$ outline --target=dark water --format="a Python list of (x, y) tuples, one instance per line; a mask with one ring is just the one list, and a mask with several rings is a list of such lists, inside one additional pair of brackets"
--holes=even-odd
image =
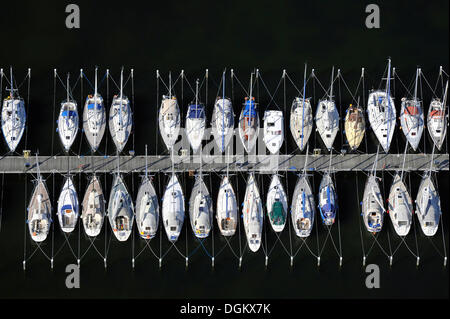
[[(64, 26), (64, 4), (43, 7), (39, 3), (13, 4), (10, 9), (14, 14), (0, 21), (2, 39), (13, 35), (17, 40), (19, 52), (0, 51), (0, 64), (6, 69), (13, 64), (18, 84), (25, 75), (27, 66), (32, 68), (27, 145), (24, 140), (18, 149), (26, 148), (44, 155), (57, 154), (62, 150), (54, 130), (53, 67), (65, 78), (65, 73), (78, 74), (81, 66), (92, 83), (94, 66), (99, 65), (100, 79), (108, 67), (117, 83), (121, 65), (135, 69), (134, 96), (135, 129), (126, 149), (142, 154), (147, 143), (151, 154), (162, 154), (164, 148), (156, 130), (156, 118), (158, 95), (155, 70), (159, 68), (166, 82), (168, 71), (172, 70), (175, 79), (183, 68), (191, 84), (209, 68), (208, 93), (203, 85), (201, 96), (211, 110), (223, 67), (233, 68), (244, 86), (248, 86), (250, 74), (254, 67), (260, 68), (263, 79), (279, 107), (289, 109), (296, 90), (289, 82), (274, 94), (284, 67), (298, 88), (302, 85), (303, 65), (306, 60), (310, 71), (312, 67), (324, 86), (328, 88), (332, 64), (340, 68), (349, 87), (354, 93), (363, 65), (367, 72), (364, 92), (361, 87), (357, 94), (363, 102), (369, 88), (378, 87), (389, 55), (405, 86), (409, 86), (419, 64), (433, 88), (440, 64), (448, 71), (448, 1), (419, 4), (412, 2), (380, 3), (382, 17), (380, 30), (367, 30), (364, 26), (364, 5), (322, 4), (303, 5), (282, 1), (256, 5), (238, 3), (171, 3), (158, 7), (130, 3), (126, 11), (110, 2), (106, 5), (80, 2), (82, 18), (80, 30), (67, 30)], [(315, 258), (303, 247), (297, 255), (291, 269), (289, 256), (270, 229), (265, 230), (270, 263), (265, 267), (263, 249), (255, 254), (245, 252), (240, 270), (236, 257), (214, 228), (215, 268), (211, 268), (212, 239), (204, 241), (207, 254), (194, 238), (187, 222), (177, 246), (181, 253), (191, 255), (186, 270), (184, 258), (172, 248), (159, 268), (157, 259), (147, 250), (138, 257), (132, 271), (133, 239), (123, 244), (111, 239), (108, 254), (108, 268), (104, 270), (103, 261), (92, 249), (81, 260), (81, 289), (68, 290), (65, 286), (65, 266), (76, 261), (56, 224), (54, 231), (54, 269), (50, 270), (50, 263), (39, 251), (27, 263), (27, 270), (23, 272), (25, 199), (29, 199), (32, 189), (31, 176), (5, 175), (3, 187), (3, 215), (0, 236), (0, 298), (50, 297), (145, 298), (218, 298), (222, 297), (293, 298), (448, 298), (448, 268), (443, 267), (441, 231), (431, 240), (424, 237), (418, 227), (412, 228), (406, 242), (416, 252), (416, 236), (421, 260), (418, 269), (414, 258), (403, 245), (395, 252), (393, 266), (376, 244), (366, 261), (381, 266), (381, 289), (369, 291), (364, 284), (366, 274), (362, 265), (361, 232), (366, 252), (372, 243), (370, 234), (361, 228), (358, 204), (362, 196), (365, 174), (340, 172), (335, 177), (339, 200), (343, 266), (339, 268), (339, 260), (329, 237), (321, 255), (321, 267), (317, 267)], [(437, 179), (441, 195), (446, 246), (448, 255), (448, 172), (438, 174)], [(388, 253), (396, 250), (399, 240), (387, 219), (379, 243)], [(308, 244), (315, 255), (328, 236), (325, 228), (317, 223)], [(90, 243), (78, 229), (69, 240), (76, 256), (85, 252)], [(341, 115), (352, 100), (342, 83), (336, 83), (335, 93)], [(261, 111), (276, 106), (260, 81), (256, 94)], [(48, 186), (55, 207), (63, 177), (59, 175), (46, 175)], [(236, 115), (245, 95), (236, 82), (233, 91), (228, 77), (227, 95), (232, 97)], [(175, 91), (183, 110), (193, 98), (192, 90), (178, 82)], [(91, 89), (85, 80), (76, 86), (73, 93), (80, 105)], [(246, 175), (235, 175), (232, 182), (242, 203)], [(306, 89), (315, 106), (324, 92), (310, 81)], [(393, 153), (404, 152), (405, 141), (397, 129), (391, 149)], [(377, 144), (370, 131), (361, 148), (363, 152), (375, 153)], [(135, 199), (139, 181), (138, 174), (126, 174), (126, 182)], [(407, 177), (412, 196), (416, 195), (421, 176), (414, 172)], [(206, 178), (214, 199), (217, 195), (219, 176), (212, 174)], [(398, 112), (400, 98), (407, 92), (397, 79), (393, 89)], [(106, 99), (116, 93), (113, 84), (102, 81), (100, 91)], [(79, 137), (74, 144), (75, 153), (88, 154), (87, 142)], [(81, 198), (87, 185), (86, 175), (76, 175), (75, 180)], [(290, 173), (284, 183), (290, 196), (294, 192), (296, 177)], [(160, 196), (168, 178), (160, 173), (154, 181)], [(194, 181), (186, 174), (182, 178), (187, 199)], [(426, 112), (431, 96), (431, 90), (423, 83), (423, 98)], [(112, 154), (114, 149), (109, 137), (101, 146), (102, 153)], [(282, 244), (290, 251), (290, 236), (287, 228), (281, 235)], [(270, 176), (259, 176), (260, 189), (265, 192), (270, 182)], [(101, 254), (105, 249), (105, 231), (95, 242)], [(425, 131), (420, 151), (430, 152), (430, 142)], [(112, 175), (101, 176), (107, 195), (112, 182)], [(384, 193), (388, 192), (393, 176), (384, 172)], [(292, 139), (288, 133), (285, 152), (290, 153), (296, 149)], [(66, 93), (57, 82), (56, 107)], [(160, 243), (159, 236), (149, 244), (159, 257)], [(339, 133), (334, 146), (338, 150), (345, 147), (345, 141)], [(292, 252), (302, 245), (292, 231)], [(145, 245), (136, 236), (134, 243), (136, 255)], [(11, 26), (14, 16), (20, 16), (28, 23)], [(320, 137), (311, 135), (311, 146), (321, 147)], [(239, 237), (235, 236), (229, 244), (239, 253)], [(117, 12), (121, 12), (122, 23), (109, 24)], [(163, 254), (170, 248), (163, 233), (161, 250)], [(337, 248), (339, 240), (336, 224), (331, 231)], [(50, 239), (41, 248), (51, 255), (52, 245)], [(35, 248), (26, 236), (27, 257)], [(321, 176), (316, 173), (313, 178), (314, 189), (318, 189)], [(26, 83), (19, 89), (22, 96), (27, 97)], [(132, 98), (131, 81), (125, 93)], [(241, 248), (245, 243), (245, 236), (241, 228)], [(106, 244), (112, 235), (108, 227)], [(171, 23), (164, 18), (169, 13)]]

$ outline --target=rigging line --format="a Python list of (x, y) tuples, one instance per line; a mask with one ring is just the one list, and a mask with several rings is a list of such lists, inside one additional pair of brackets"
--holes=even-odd
[[(392, 252), (392, 248), (390, 238), (390, 232), (388, 227), (387, 231), (388, 241), (389, 249), (391, 258), (393, 254)], [(385, 182), (384, 175), (384, 169), (382, 169), (382, 185), (383, 199), (385, 199), (386, 198), (385, 193), (384, 180)]]
[[(361, 217), (362, 214), (361, 211), (361, 202), (358, 200), (360, 199), (359, 192), (358, 173), (358, 172), (355, 173), (356, 185), (356, 191), (358, 210), (358, 211)], [(361, 218), (358, 217), (359, 221), (359, 225), (361, 244), (364, 260), (366, 257), (365, 248), (364, 243), (362, 230), (361, 223), (362, 223)]]
[(57, 73), (55, 68), (54, 72), (53, 91), (53, 121), (54, 119), (52, 126), (52, 137), (51, 152), (52, 157), (54, 154), (54, 141), (55, 129), (56, 105), (56, 79)]
[(25, 172), (24, 177), (25, 175), (25, 179), (24, 188), (25, 186), (24, 195), (24, 249), (23, 266), (25, 270), (26, 253), (26, 249), (27, 245), (26, 246), (27, 234), (27, 201), (28, 203), (27, 196), (27, 186), (28, 176)]
[[(413, 209), (411, 217), (414, 230), (414, 234), (416, 247), (416, 255), (419, 256), (419, 250), (417, 236), (415, 220), (414, 215), (414, 211)], [(411, 174), (408, 174), (408, 179), (409, 183), (408, 184), (409, 194), (411, 194)]]
[[(350, 95), (352, 99), (355, 104), (358, 104), (356, 97), (352, 93), (344, 79), (341, 73), (341, 72), (338, 71), (339, 83), (339, 91), (340, 89), (340, 85), (341, 79), (347, 91)], [(357, 93), (359, 86), (361, 82), (361, 78), (363, 77), (360, 77), (356, 90)], [(341, 95), (341, 92), (340, 93)]]
[[(30, 88), (31, 76), (31, 70), (29, 67), (28, 71), (27, 92), (27, 107), (26, 114), (30, 115), (29, 114), (30, 100), (30, 94), (31, 86)], [(26, 121), (25, 134), (25, 150), (27, 147), (28, 136), (29, 126), (29, 122), (31, 121)]]
[[(344, 122), (341, 118), (343, 117), (342, 106), (342, 102), (341, 83), (341, 77), (342, 79), (341, 73), (339, 68), (337, 76), (338, 74), (339, 100), (339, 122), (338, 120), (339, 130), (342, 132), (346, 131), (345, 130), (345, 125), (343, 129)], [(339, 134), (341, 138), (341, 148), (343, 148), (344, 142), (344, 134), (342, 133), (340, 134)], [(349, 90), (350, 95), (352, 95), (350, 91)]]
[(277, 103), (275, 102), (274, 97), (276, 94), (281, 84), (284, 77), (282, 76), (280, 79), (274, 92), (273, 95), (271, 94), (262, 78), (261, 74), (258, 70), (258, 77), (261, 81), (267, 93), (270, 97), (271, 98), (269, 102), (266, 106), (265, 109), (267, 109), (273, 101), (277, 108), (281, 110), (281, 109)]
[(249, 96), (249, 94), (238, 78), (235, 73), (233, 69), (231, 70), (231, 74), (232, 86), (233, 84), (233, 78), (235, 78), (238, 83), (247, 96)]
[[(400, 82), (403, 87), (407, 92), (410, 96), (414, 96), (413, 95), (410, 90), (410, 89), (412, 85), (412, 83), (410, 83), (409, 87), (406, 87), (404, 83), (398, 75), (398, 74), (397, 70), (394, 75), (394, 78), (397, 78)], [(393, 91), (395, 92), (395, 90)], [(395, 97), (395, 93), (394, 94)], [(394, 82), (395, 84), (395, 81)]]
[(94, 86), (92, 84), (89, 80), (87, 76), (85, 74), (83, 70), (81, 70), (81, 76), (86, 79), (87, 82), (90, 86), (92, 90), (95, 90)]
[[(303, 89), (301, 90), (295, 85), (293, 81), (289, 76), (287, 72), (285, 72), (285, 74), (287, 78), (293, 86), (297, 91), (300, 97), (303, 97), (304, 93), (302, 93), (303, 91)], [(310, 74), (307, 79), (306, 81), (306, 85), (308, 82), (311, 78), (311, 74)]]
[(437, 98), (438, 98), (438, 96), (431, 86), (427, 79), (426, 78), (423, 72), (421, 70), (421, 73), (422, 77), (429, 88), (433, 94), (434, 97)]
[[(132, 98), (132, 112), (131, 116), (132, 118), (132, 122), (134, 122), (133, 129), (132, 127), (133, 133), (135, 133), (136, 126), (136, 122), (133, 121), (133, 118), (135, 118), (135, 100), (134, 81), (134, 69), (131, 69), (131, 75), (130, 73), (131, 78), (131, 82)], [(132, 141), (133, 146), (133, 150), (135, 150), (135, 136), (136, 134), (133, 134)]]

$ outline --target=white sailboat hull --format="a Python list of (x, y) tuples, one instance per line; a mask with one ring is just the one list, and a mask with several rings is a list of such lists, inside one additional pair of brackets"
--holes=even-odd
[(374, 91), (369, 94), (368, 103), (368, 116), (371, 127), (383, 149), (387, 153), (388, 153), (396, 125), (396, 109), (392, 97), (387, 98), (387, 94), (382, 91)]
[(204, 238), (208, 237), (213, 226), (213, 215), (212, 200), (210, 196), (209, 192), (201, 176), (197, 176), (194, 186), (192, 190), (190, 199), (189, 204), (189, 212), (192, 231), (197, 238)]
[(124, 148), (131, 134), (132, 127), (133, 123), (132, 114), (131, 110), (130, 103), (127, 97), (123, 96), (122, 99), (118, 96), (115, 96), (112, 103), (110, 110), (109, 119), (109, 128), (111, 136), (118, 152), (120, 153)]
[(234, 190), (228, 177), (224, 176), (222, 180), (219, 191), (217, 199), (217, 203), (216, 216), (218, 225), (220, 231), (223, 236), (231, 236), (235, 234), (238, 219), (237, 212), (237, 202)]
[(136, 222), (139, 234), (141, 238), (146, 239), (150, 239), (154, 238), (157, 232), (159, 224), (159, 206), (157, 196), (152, 182), (149, 177), (144, 177), (138, 191), (136, 202)]
[(84, 108), (83, 115), (83, 130), (93, 152), (97, 151), (98, 148), (102, 140), (105, 131), (106, 125), (106, 113), (103, 102), (103, 99), (98, 93), (95, 97), (91, 95), (87, 97)]
[(105, 214), (105, 200), (104, 196), (99, 179), (94, 175), (89, 184), (84, 196), (82, 204), (82, 212), (81, 217), (83, 224), (85, 232), (88, 236), (93, 237), (98, 236), (100, 233), (103, 225)]
[(163, 198), (162, 203), (162, 214), (163, 222), (168, 239), (172, 242), (176, 242), (181, 232), (182, 227), (184, 222), (185, 210), (185, 201), (182, 189), (180, 184), (175, 174), (173, 174), (167, 185)]
[(27, 218), (28, 229), (31, 237), (33, 241), (38, 242), (43, 242), (47, 238), (50, 228), (52, 221), (51, 216), (52, 208), (51, 203), (48, 192), (45, 182), (41, 177), (36, 182), (34, 190), (28, 207)]
[(296, 235), (301, 238), (305, 238), (309, 236), (311, 232), (314, 222), (316, 212), (314, 196), (309, 182), (307, 176), (301, 176), (298, 180), (294, 190), (291, 207), (291, 214), (292, 222)]
[(222, 99), (218, 99), (215, 103), (211, 123), (214, 139), (220, 151), (223, 153), (228, 146), (232, 137), (234, 133), (234, 114), (231, 101), (226, 98)]
[(159, 125), (160, 133), (165, 144), (168, 149), (172, 149), (173, 146), (178, 138), (180, 129), (180, 112), (176, 98), (170, 98), (163, 97), (159, 114)]
[(435, 146), (440, 150), (441, 150), (444, 141), (446, 136), (447, 124), (448, 119), (445, 111), (445, 107), (442, 102), (438, 99), (433, 99), (430, 105), (428, 114), (427, 119), (427, 123), (429, 134)]
[(263, 213), (260, 195), (253, 174), (251, 174), (248, 179), (247, 184), (246, 190), (244, 198), (243, 213), (243, 219), (244, 227), (246, 234), (248, 245), (251, 251), (254, 252), (258, 251), (261, 245), (262, 232), (263, 222)]
[[(279, 175), (273, 175), (272, 180), (267, 193), (266, 199), (266, 203), (267, 215), (271, 225), (272, 229), (276, 232), (281, 232), (285, 227), (287, 219), (288, 206), (287, 201), (287, 197), (282, 184), (278, 176)], [(282, 218), (276, 218), (279, 220), (275, 220), (272, 216), (271, 211), (275, 202), (281, 202), (283, 209), (283, 214)]]
[(441, 216), (442, 212), (441, 209), (440, 198), (431, 178), (430, 175), (425, 175), (422, 180), (419, 188), (416, 200), (416, 214), (420, 224), (422, 230), (425, 235), (430, 237), (435, 235), (438, 229)]
[(307, 144), (311, 134), (313, 127), (313, 119), (311, 105), (309, 99), (305, 99), (304, 104), (302, 98), (296, 97), (293, 102), (291, 110), (290, 125), (291, 133), (300, 151), (304, 150)]
[(383, 225), (384, 213), (383, 200), (376, 176), (370, 175), (366, 183), (363, 197), (362, 208), (362, 213), (364, 224), (367, 230), (368, 231), (373, 233), (380, 232)]
[(277, 154), (282, 146), (284, 139), (284, 121), (283, 112), (279, 111), (269, 110), (264, 113), (264, 134), (263, 139), (265, 144), (267, 148), (271, 154)]
[(61, 104), (60, 112), (57, 123), (58, 123), (58, 131), (60, 139), (66, 152), (69, 151), (77, 135), (79, 126), (79, 120), (77, 108), (77, 103), (70, 101)]
[(3, 104), (1, 117), (2, 123), (2, 132), (9, 149), (12, 152), (14, 152), (20, 142), (24, 132), (26, 123), (26, 116), (25, 107), (23, 99), (19, 98), (11, 98), (9, 97), (3, 100)]
[(58, 209), (57, 213), (60, 226), (63, 232), (68, 233), (72, 232), (75, 228), (78, 220), (79, 214), (79, 203), (76, 190), (72, 181), (71, 177), (67, 177), (64, 184), (58, 200)]
[(407, 140), (414, 150), (416, 150), (420, 142), (422, 136), (424, 125), (424, 117), (421, 106), (419, 101), (417, 101), (402, 99), (400, 121), (401, 129)]
[(117, 240), (122, 242), (127, 240), (131, 233), (134, 220), (134, 207), (132, 199), (121, 176), (117, 175), (115, 178), (111, 191), (108, 207), (108, 216), (111, 227)]
[(409, 194), (405, 185), (398, 174), (396, 174), (393, 181), (389, 194), (388, 209), (389, 216), (396, 232), (400, 236), (405, 236), (409, 233), (412, 221), (412, 217), (413, 207), (412, 200)]
[(328, 100), (323, 100), (319, 102), (316, 113), (316, 128), (319, 134), (327, 149), (331, 150), (338, 131), (339, 131), (339, 114), (336, 107), (334, 101)]

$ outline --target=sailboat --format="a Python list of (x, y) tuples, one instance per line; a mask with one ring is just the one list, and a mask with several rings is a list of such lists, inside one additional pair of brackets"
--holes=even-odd
[(220, 231), (223, 236), (231, 236), (235, 234), (237, 223), (237, 202), (235, 193), (231, 183), (228, 176), (224, 176), (222, 179), (219, 190), (217, 200), (217, 204), (216, 215), (218, 226)]
[(419, 187), (418, 193), (416, 199), (416, 214), (418, 218), (419, 223), (423, 232), (427, 236), (434, 236), (438, 230), (440, 218), (442, 213), (441, 209), (440, 198), (438, 193), (435, 187), (431, 177), (431, 169), (430, 172), (426, 173), (423, 177)]
[(364, 113), (362, 109), (359, 105), (353, 106), (351, 103), (347, 110), (345, 120), (345, 132), (350, 149), (353, 151), (357, 150), (361, 143), (364, 137), (365, 131), (365, 122)]
[(27, 222), (30, 235), (33, 241), (38, 242), (42, 242), (47, 238), (52, 220), (51, 215), (52, 207), (45, 181), (40, 174), (38, 158), (36, 153), (37, 177), (32, 196), (27, 209)]
[(419, 67), (416, 72), (415, 86), (414, 95), (413, 99), (408, 99), (405, 97), (402, 98), (400, 119), (401, 129), (407, 140), (414, 150), (416, 150), (420, 142), (423, 131), (424, 125), (424, 117), (421, 105), (421, 101), (417, 99), (417, 94), (418, 78), (420, 71)]
[(162, 100), (161, 105), (159, 112), (159, 127), (161, 135), (166, 146), (170, 151), (178, 138), (179, 133), (180, 129), (180, 112), (176, 97), (172, 95), (171, 79), (171, 75), (169, 73), (169, 96), (164, 95)]
[(337, 196), (333, 182), (331, 176), (327, 171), (322, 178), (319, 188), (319, 210), (322, 220), (325, 225), (330, 226), (334, 224), (337, 212)]
[(442, 103), (439, 98), (435, 98), (431, 101), (428, 113), (427, 122), (428, 129), (430, 136), (433, 141), (434, 145), (440, 150), (441, 150), (446, 134), (448, 118), (448, 114), (446, 114), (447, 105), (448, 84), (447, 80), (443, 101)]
[(250, 97), (245, 97), (245, 101), (240, 115), (239, 122), (239, 135), (242, 143), (247, 153), (251, 152), (255, 146), (259, 133), (259, 116), (257, 106), (255, 99), (252, 95), (253, 81), (253, 75), (252, 73), (250, 84)]
[(15, 151), (23, 135), (26, 123), (26, 116), (24, 100), (20, 96), (15, 94), (16, 89), (14, 89), (14, 81), (12, 73), (12, 68), (10, 68), (10, 95), (3, 100), (2, 112), (1, 116), (2, 124), (2, 132), (7, 144), (10, 151), (13, 152)]
[(301, 151), (303, 151), (308, 142), (310, 136), (312, 131), (313, 125), (313, 121), (312, 110), (310, 100), (305, 97), (306, 91), (306, 72), (307, 68), (305, 64), (303, 88), (303, 92), (302, 97), (295, 97), (291, 107), (290, 120), (290, 127), (291, 133), (296, 143)]
[(162, 204), (162, 214), (163, 222), (168, 239), (172, 242), (176, 242), (181, 232), (184, 220), (185, 212), (185, 201), (182, 189), (177, 177), (174, 173), (173, 173), (169, 181), (164, 194)]
[(224, 152), (234, 134), (234, 113), (232, 105), (231, 100), (225, 97), (225, 71), (222, 76), (222, 97), (217, 97), (214, 106), (211, 123), (212, 131), (215, 141), (222, 154)]
[(248, 244), (251, 251), (255, 252), (259, 250), (261, 243), (263, 223), (263, 213), (260, 195), (256, 181), (252, 172), (248, 179), (245, 194), (243, 208), (243, 222)]
[(295, 232), (298, 237), (304, 238), (309, 236), (311, 232), (314, 222), (316, 211), (314, 197), (309, 181), (306, 175), (304, 173), (298, 180), (294, 190), (291, 208), (291, 213), (292, 223), (294, 227)]
[(79, 214), (79, 205), (77, 193), (72, 180), (70, 176), (66, 176), (65, 181), (58, 200), (58, 209), (57, 213), (60, 226), (63, 232), (68, 233), (72, 232), (75, 228), (78, 220)]
[(393, 99), (391, 96), (390, 86), (391, 74), (391, 61), (389, 58), (388, 66), (388, 70), (386, 82), (386, 87), (385, 91), (379, 90), (370, 92), (368, 99), (368, 109), (367, 109), (369, 121), (372, 129), (381, 145), (386, 153), (388, 152), (392, 139), (396, 123), (396, 111)]
[(334, 66), (332, 70), (330, 89), (330, 93), (328, 99), (320, 100), (317, 107), (315, 119), (316, 121), (316, 130), (318, 131), (321, 138), (328, 150), (331, 151), (334, 141), (339, 130), (339, 120), (340, 122), (339, 114), (333, 99)]
[(93, 175), (89, 182), (88, 186), (85, 193), (82, 203), (82, 211), (81, 218), (84, 228), (86, 235), (94, 237), (100, 234), (103, 225), (105, 214), (105, 199), (99, 178), (95, 175)]
[(146, 239), (152, 239), (156, 234), (158, 229), (159, 221), (159, 205), (158, 200), (154, 186), (151, 179), (148, 174), (147, 155), (147, 144), (146, 146), (146, 152), (145, 157), (146, 159), (145, 174), (142, 179), (141, 184), (138, 191), (136, 202), (136, 221), (138, 230), (141, 238)]
[(383, 200), (380, 189), (378, 183), (376, 175), (373, 172), (368, 178), (366, 182), (363, 198), (362, 209), (362, 214), (364, 223), (368, 231), (374, 233), (381, 231), (383, 224), (384, 214), (385, 210), (383, 204)]
[(274, 110), (265, 111), (263, 120), (264, 122), (264, 133), (263, 140), (267, 148), (271, 154), (276, 154), (279, 152), (280, 148), (283, 143), (284, 139), (284, 119), (282, 111)]
[(279, 175), (274, 174), (272, 178), (266, 198), (266, 206), (268, 218), (272, 227), (275, 232), (281, 232), (284, 228), (286, 224), (288, 208), (287, 197), (282, 184), (278, 176)]
[(69, 73), (67, 76), (67, 83), (66, 87), (67, 95), (67, 99), (61, 103), (61, 107), (57, 123), (58, 125), (58, 132), (65, 151), (68, 152), (70, 149), (76, 137), (78, 132), (79, 122), (79, 118), (77, 108), (77, 104), (75, 100), (71, 98), (69, 82)]
[(196, 153), (200, 146), (204, 135), (206, 122), (205, 108), (203, 104), (198, 102), (198, 97), (199, 83), (197, 79), (196, 84), (195, 102), (190, 104), (186, 115), (186, 132), (187, 138), (192, 148), (194, 153)]
[(118, 167), (115, 176), (110, 195), (108, 206), (108, 216), (111, 227), (116, 238), (120, 241), (126, 241), (129, 237), (131, 233), (134, 220), (134, 207), (132, 199), (123, 180)]
[(201, 174), (195, 177), (196, 179), (191, 194), (189, 205), (189, 212), (191, 225), (194, 235), (198, 238), (204, 238), (208, 237), (211, 230), (213, 226), (213, 215), (212, 200), (210, 196), (209, 192), (204, 182)]
[(95, 77), (94, 94), (87, 97), (86, 100), (83, 113), (83, 129), (92, 151), (92, 152), (96, 152), (102, 140), (105, 131), (106, 125), (106, 113), (101, 95), (97, 91), (98, 88), (97, 83), (97, 68), (95, 68)]
[(119, 95), (114, 95), (112, 103), (110, 110), (109, 119), (109, 126), (110, 132), (118, 153), (122, 151), (126, 144), (130, 136), (133, 122), (129, 99), (123, 95), (123, 67), (121, 71), (120, 87), (120, 91)]
[(399, 236), (405, 236), (409, 233), (412, 221), (413, 207), (412, 200), (410, 195), (402, 179), (401, 175), (397, 173), (394, 177), (392, 185), (390, 190), (388, 204), (388, 214), (392, 222), (394, 229)]

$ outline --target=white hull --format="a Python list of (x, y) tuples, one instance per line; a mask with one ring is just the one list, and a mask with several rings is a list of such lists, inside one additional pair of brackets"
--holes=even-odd
[(33, 241), (38, 242), (43, 242), (47, 238), (50, 228), (52, 222), (51, 215), (52, 208), (51, 203), (48, 192), (45, 182), (41, 177), (36, 182), (34, 190), (28, 207), (27, 218), (28, 229), (31, 237)]
[(159, 224), (159, 206), (157, 197), (156, 192), (150, 178), (144, 177), (139, 188), (136, 201), (136, 222), (139, 234), (141, 238), (146, 239), (150, 239), (154, 238), (157, 232)]
[(246, 152), (249, 153), (253, 150), (256, 144), (260, 129), (259, 124), (259, 116), (257, 107), (255, 102), (253, 101), (252, 105), (254, 105), (254, 112), (249, 112), (246, 114), (244, 113), (246, 105), (250, 105), (249, 101), (247, 100), (242, 110), (240, 115), (238, 129), (240, 138)]
[(321, 100), (318, 105), (316, 113), (316, 128), (321, 138), (328, 150), (331, 150), (338, 131), (339, 131), (339, 114), (336, 107), (335, 102), (330, 100)]
[(163, 222), (168, 239), (172, 242), (176, 242), (181, 232), (182, 227), (184, 222), (185, 210), (185, 201), (182, 189), (180, 184), (175, 174), (173, 174), (167, 185), (163, 198), (162, 203), (162, 214)]
[(271, 154), (277, 154), (282, 146), (284, 139), (284, 121), (283, 112), (279, 111), (269, 110), (270, 111), (265, 111), (264, 116), (264, 135), (263, 139), (265, 144), (267, 148)]
[(100, 233), (103, 225), (105, 214), (105, 200), (104, 196), (99, 179), (94, 175), (89, 184), (84, 196), (82, 204), (82, 212), (81, 217), (85, 232), (88, 236), (93, 237), (98, 236)]
[(108, 216), (111, 227), (116, 238), (122, 242), (127, 240), (131, 233), (134, 220), (134, 207), (132, 199), (120, 175), (117, 175), (114, 180), (108, 205)]
[(202, 142), (205, 131), (206, 119), (204, 110), (203, 105), (199, 106), (203, 109), (196, 109), (200, 113), (198, 117), (194, 117), (190, 116), (191, 112), (195, 112), (195, 105), (190, 105), (186, 117), (186, 134), (189, 142), (192, 148), (194, 153), (196, 153), (200, 146)]
[(79, 120), (76, 102), (68, 101), (61, 104), (60, 112), (57, 123), (58, 125), (58, 131), (60, 139), (66, 152), (69, 151), (77, 135), (79, 126)]
[[(275, 232), (281, 232), (285, 227), (287, 219), (288, 206), (287, 201), (287, 197), (282, 184), (278, 176), (279, 175), (273, 175), (272, 180), (270, 184), (266, 199), (266, 206), (268, 218), (272, 227)], [(282, 216), (273, 217), (273, 207), (275, 202), (281, 203), (283, 208)]]
[(63, 187), (58, 200), (58, 209), (57, 213), (60, 226), (63, 232), (68, 233), (72, 232), (76, 226), (78, 220), (79, 212), (79, 204), (76, 190), (73, 184), (71, 177), (66, 177)]
[(421, 228), (423, 232), (426, 236), (434, 236), (438, 229), (442, 211), (441, 212), (440, 198), (435, 187), (431, 178), (429, 175), (425, 175), (422, 180), (419, 189), (416, 200), (416, 214), (418, 218)]
[(429, 133), (432, 140), (435, 146), (440, 150), (441, 150), (444, 141), (446, 136), (447, 124), (448, 119), (446, 114), (448, 114), (443, 106), (443, 103), (438, 99), (433, 99), (430, 105), (428, 114), (427, 119), (427, 124)]
[(313, 119), (311, 105), (309, 99), (305, 99), (304, 104), (303, 103), (303, 99), (296, 97), (292, 104), (290, 120), (290, 127), (291, 133), (296, 143), (301, 151), (303, 151), (310, 137), (313, 127)]
[(291, 207), (291, 213), (292, 223), (294, 227), (295, 232), (298, 237), (304, 238), (309, 236), (311, 232), (314, 222), (316, 212), (314, 196), (309, 182), (307, 176), (301, 176), (298, 180), (294, 190)]
[(383, 225), (384, 213), (383, 200), (376, 176), (370, 175), (366, 183), (363, 197), (362, 208), (362, 213), (364, 224), (367, 230), (368, 231), (374, 233), (381, 231)]
[(223, 153), (229, 144), (234, 132), (234, 114), (231, 101), (226, 98), (224, 99), (218, 99), (215, 103), (211, 123), (213, 135), (216, 143), (220, 151)]
[(388, 208), (388, 213), (393, 225), (396, 232), (399, 236), (405, 236), (409, 233), (412, 221), (413, 206), (411, 198), (405, 185), (398, 174), (396, 174), (393, 181), (390, 191), (389, 195)]
[(112, 103), (110, 110), (109, 119), (109, 128), (111, 136), (118, 152), (120, 153), (124, 148), (128, 140), (131, 133), (133, 123), (132, 114), (129, 101), (127, 97), (123, 96), (121, 100), (119, 96), (115, 96)]
[(170, 150), (173, 146), (178, 138), (180, 129), (180, 112), (177, 101), (175, 97), (169, 98), (163, 96), (163, 99), (161, 103), (161, 107), (159, 113), (159, 127), (160, 133), (167, 148)]
[(189, 212), (191, 227), (194, 234), (197, 238), (204, 238), (208, 237), (211, 230), (213, 226), (213, 211), (212, 200), (210, 196), (209, 192), (203, 180), (200, 176), (197, 176), (195, 182), (194, 186), (192, 190), (190, 199), (189, 204)]
[(337, 196), (333, 182), (330, 175), (327, 172), (323, 177), (320, 184), (319, 189), (319, 209), (323, 223), (328, 226), (330, 226), (334, 224), (338, 207), (337, 204)]
[(396, 124), (396, 111), (393, 99), (389, 95), (389, 99), (384, 91), (374, 91), (369, 94), (368, 103), (368, 116), (371, 127), (381, 145), (386, 153), (388, 153), (392, 139)]
[(260, 195), (253, 174), (251, 174), (248, 179), (246, 189), (244, 200), (243, 211), (243, 219), (244, 227), (246, 234), (247, 240), (250, 250), (254, 252), (258, 251), (261, 245), (263, 222), (263, 213)]
[(231, 236), (235, 234), (238, 219), (237, 212), (237, 203), (235, 193), (228, 177), (224, 176), (222, 180), (219, 191), (217, 199), (217, 203), (216, 216), (218, 225), (220, 231), (223, 236)]
[(418, 101), (402, 99), (401, 108), (401, 112), (400, 119), (401, 129), (407, 140), (414, 150), (416, 150), (420, 142), (423, 131), (424, 125), (424, 117), (421, 106), (421, 103)]
[(98, 148), (102, 140), (105, 131), (106, 125), (106, 112), (103, 103), (103, 98), (98, 94), (95, 96), (89, 95), (86, 100), (83, 113), (83, 130), (93, 152), (97, 151)]
[(24, 132), (26, 123), (26, 116), (25, 107), (23, 99), (19, 98), (13, 98), (13, 100), (9, 97), (3, 100), (3, 104), (1, 117), (2, 123), (2, 132), (9, 149), (12, 152), (14, 152), (20, 142)]

